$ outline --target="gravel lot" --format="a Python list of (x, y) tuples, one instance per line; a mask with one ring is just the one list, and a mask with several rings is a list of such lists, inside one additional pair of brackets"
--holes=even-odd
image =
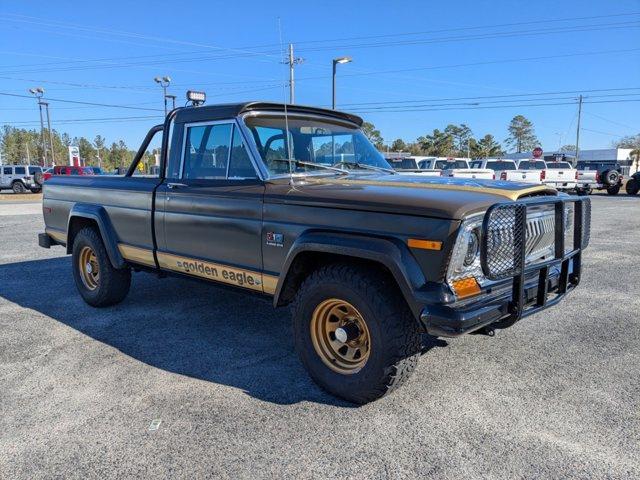
[(640, 478), (640, 271), (638, 267), (640, 232), (640, 198), (597, 196), (593, 197), (592, 242), (584, 257), (586, 276), (581, 287), (557, 307), (527, 319), (492, 338), (476, 335), (448, 341), (426, 340), (427, 348), (412, 379), (401, 390), (378, 402), (357, 409), (323, 393), (309, 379), (292, 350), (288, 310), (273, 310), (268, 300), (179, 279), (159, 279), (147, 274), (135, 274), (129, 298), (114, 308), (95, 310), (83, 303), (73, 285), (69, 259), (59, 249), (38, 249), (36, 235), (44, 227), (34, 205), (3, 203), (0, 213), (0, 478), (105, 478), (109, 477), (322, 478)]

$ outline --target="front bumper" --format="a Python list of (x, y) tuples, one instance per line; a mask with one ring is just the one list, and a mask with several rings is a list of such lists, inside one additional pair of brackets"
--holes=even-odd
[[(476, 301), (459, 304), (446, 305), (438, 304), (426, 306), (421, 313), (420, 319), (426, 331), (431, 335), (443, 337), (455, 337), (478, 330), (486, 326), (494, 324), (510, 317), (513, 306), (512, 284), (506, 284), (499, 288), (494, 288), (492, 293), (483, 292)], [(560, 288), (560, 280), (562, 276), (562, 271), (556, 268), (540, 271), (537, 276), (531, 276), (525, 282), (523, 296), (524, 303), (522, 313), (518, 319), (526, 317), (552, 306), (559, 302), (578, 285), (579, 278), (574, 275), (573, 261), (568, 264), (569, 273), (566, 288)], [(546, 295), (544, 288), (546, 283)]]
[[(426, 305), (422, 311), (420, 319), (427, 333), (435, 336), (454, 337), (477, 330), (489, 325), (496, 328), (508, 328), (521, 319), (557, 304), (580, 283), (582, 250), (588, 245), (590, 229), (590, 204), (589, 200), (565, 197), (552, 200), (537, 199), (493, 206), (486, 214), (482, 231), (488, 231), (492, 210), (519, 208), (519, 220), (513, 226), (515, 242), (513, 251), (518, 253), (507, 276), (498, 277), (492, 269), (493, 261), (488, 253), (486, 235), (483, 241), (482, 255), (483, 270), (488, 278), (499, 281), (485, 289), (475, 298), (458, 302)], [(527, 205), (550, 203), (555, 204), (555, 253), (553, 258), (525, 266), (524, 243), (526, 239), (525, 229)], [(574, 204), (573, 231), (565, 247), (565, 205), (568, 201)]]

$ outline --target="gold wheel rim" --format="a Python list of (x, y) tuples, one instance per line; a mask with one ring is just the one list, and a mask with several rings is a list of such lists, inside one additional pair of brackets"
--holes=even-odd
[[(346, 375), (357, 373), (363, 368), (369, 358), (371, 346), (371, 337), (366, 323), (363, 317), (357, 309), (349, 303), (343, 300), (332, 298), (320, 303), (315, 309), (312, 316), (310, 328), (312, 341), (316, 352), (324, 363), (335, 372)], [(344, 332), (349, 330), (350, 334), (345, 342), (335, 336), (338, 329), (342, 329), (339, 334), (344, 340)]]
[(100, 275), (99, 266), (95, 252), (90, 247), (86, 246), (81, 249), (79, 256), (79, 262), (78, 266), (81, 279), (85, 287), (90, 290), (94, 290), (98, 287)]

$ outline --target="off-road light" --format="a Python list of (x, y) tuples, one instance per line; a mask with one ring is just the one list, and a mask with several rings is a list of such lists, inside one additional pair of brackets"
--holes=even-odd
[(186, 93), (186, 97), (188, 101), (192, 102), (193, 105), (196, 106), (203, 104), (206, 100), (206, 93), (204, 92), (188, 90)]

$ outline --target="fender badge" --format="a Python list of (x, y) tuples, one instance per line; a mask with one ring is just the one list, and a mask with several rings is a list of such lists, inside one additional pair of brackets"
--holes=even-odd
[(268, 232), (266, 234), (266, 245), (269, 246), (279, 247), (283, 247), (284, 243), (284, 235), (280, 233)]

